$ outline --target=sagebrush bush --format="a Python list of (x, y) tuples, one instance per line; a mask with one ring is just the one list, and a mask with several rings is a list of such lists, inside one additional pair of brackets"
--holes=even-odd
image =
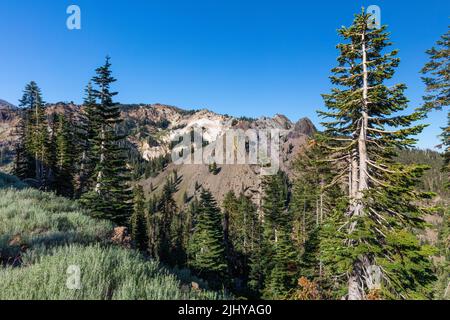
[(20, 190), (8, 189), (4, 189), (0, 191), (0, 257), (4, 257), (6, 251), (14, 251), (14, 246), (10, 246), (9, 243), (15, 236), (21, 241), (15, 244), (16, 247), (21, 244), (25, 245), (29, 248), (42, 246), (49, 247), (66, 244), (78, 243), (85, 244), (106, 240), (113, 229), (113, 225), (109, 222), (105, 221), (95, 220), (87, 216), (78, 206), (75, 202), (56, 196), (50, 193), (44, 193), (37, 190), (29, 189)]
[[(31, 189), (17, 190), (9, 188), (0, 190), (0, 299), (62, 300), (73, 299), (105, 300), (116, 299), (218, 299), (225, 298), (224, 294), (201, 290), (192, 290), (190, 282), (199, 280), (190, 277), (188, 272), (163, 268), (158, 262), (146, 260), (139, 252), (114, 246), (109, 242), (114, 225), (108, 221), (96, 220), (90, 217), (73, 201)], [(81, 290), (69, 290), (66, 285), (68, 277), (67, 270), (72, 264), (81, 268)]]
[[(224, 297), (214, 292), (192, 290), (189, 286), (183, 286), (176, 276), (165, 269), (160, 267), (157, 262), (147, 261), (137, 252), (116, 247), (103, 247), (97, 244), (85, 247), (78, 245), (73, 245), (54, 248), (47, 255), (41, 256), (29, 266), (28, 256), (23, 259), (27, 267), (17, 268), (7, 267), (0, 270), (0, 299), (34, 299), (66, 300), (79, 299), (88, 300), (131, 299), (135, 300), (144, 299), (156, 300), (189, 299), (216, 299)], [(70, 265), (80, 266), (81, 274), (81, 290), (71, 290), (66, 285), (68, 277), (67, 270)]]

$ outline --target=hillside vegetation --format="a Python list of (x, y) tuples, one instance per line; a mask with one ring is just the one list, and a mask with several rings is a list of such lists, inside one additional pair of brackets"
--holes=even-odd
[[(147, 260), (136, 251), (111, 245), (109, 238), (113, 228), (112, 222), (90, 219), (75, 202), (51, 194), (29, 189), (20, 190), (8, 188), (13, 185), (22, 186), (14, 177), (0, 174), (0, 300), (9, 299), (120, 299), (218, 299), (224, 296), (213, 292), (192, 289), (183, 282), (191, 284), (189, 276), (180, 272), (175, 274), (154, 261)], [(69, 275), (66, 270), (73, 264), (81, 269), (81, 290), (70, 290), (66, 285)]]

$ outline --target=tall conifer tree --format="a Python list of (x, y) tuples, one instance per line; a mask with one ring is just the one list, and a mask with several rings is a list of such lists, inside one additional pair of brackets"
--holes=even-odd
[(222, 285), (227, 282), (227, 267), (225, 253), (224, 238), (223, 234), (221, 213), (217, 205), (215, 200), (210, 192), (206, 190), (202, 190), (196, 220), (194, 226), (194, 231), (189, 246), (189, 263), (192, 268), (197, 271), (199, 275), (210, 281), (213, 286), (217, 286)]
[(79, 163), (79, 166), (76, 178), (77, 183), (76, 190), (76, 198), (79, 198), (88, 191), (93, 189), (93, 173), (97, 160), (93, 151), (95, 145), (94, 140), (98, 132), (98, 127), (99, 123), (96, 102), (93, 91), (92, 82), (89, 82), (85, 90), (85, 95), (83, 105), (80, 114), (80, 118), (76, 125), (76, 150), (78, 154), (77, 159)]
[(54, 134), (56, 139), (52, 142), (55, 144), (55, 152), (56, 156), (54, 160), (54, 181), (55, 189), (60, 196), (73, 197), (74, 193), (75, 152), (75, 144), (73, 128), (74, 123), (63, 114), (56, 115), (56, 123), (54, 124), (55, 130)]
[(141, 185), (137, 185), (134, 189), (133, 193), (134, 197), (133, 202), (133, 213), (131, 217), (131, 235), (136, 247), (137, 248), (142, 251), (148, 251), (148, 240), (147, 217), (147, 212), (145, 204), (145, 199), (143, 187)]
[(37, 187), (45, 189), (48, 187), (49, 167), (47, 164), (49, 157), (48, 148), (49, 144), (48, 123), (45, 111), (45, 104), (42, 98), (41, 90), (33, 80), (24, 88), (23, 96), (19, 102), (21, 107), (25, 108), (27, 115), (26, 119), (25, 147), (27, 151), (34, 159), (34, 176), (27, 178), (34, 179)]
[(14, 175), (23, 180), (35, 176), (35, 162), (33, 156), (28, 148), (28, 143), (30, 138), (31, 130), (31, 126), (28, 109), (23, 109), (25, 110), (20, 110), (20, 119), (15, 129), (15, 134), (17, 137), (17, 141), (15, 149), (15, 153), (13, 173)]
[(264, 183), (264, 193), (262, 206), (263, 216), (263, 234), (261, 248), (261, 257), (264, 268), (263, 272), (264, 286), (262, 293), (265, 298), (279, 298), (288, 293), (288, 291), (294, 287), (298, 268), (298, 251), (295, 247), (292, 240), (293, 218), (291, 211), (289, 209), (289, 182), (285, 173), (282, 171), (275, 175), (267, 177)]
[(125, 138), (119, 133), (118, 125), (121, 121), (119, 108), (117, 104), (113, 102), (113, 97), (118, 93), (111, 91), (111, 84), (117, 80), (112, 77), (110, 58), (108, 56), (104, 65), (96, 69), (96, 76), (91, 80), (95, 86), (92, 92), (93, 96), (96, 100), (94, 114), (95, 114), (93, 126), (95, 129), (95, 135), (92, 140), (92, 146), (95, 162), (95, 167), (92, 174), (92, 178), (94, 182), (93, 190), (84, 195), (84, 201), (91, 211), (94, 217), (102, 218), (111, 220), (118, 224), (128, 224), (131, 211), (131, 192), (127, 183), (129, 178), (129, 173), (126, 166), (126, 154), (120, 143)]
[[(412, 165), (406, 166), (395, 162), (395, 149), (411, 147), (416, 140), (410, 137), (420, 132), (424, 126), (413, 124), (424, 116), (420, 111), (409, 114), (404, 114), (408, 102), (403, 93), (407, 86), (399, 84), (388, 87), (383, 82), (391, 79), (398, 64), (397, 51), (383, 52), (390, 44), (385, 26), (378, 29), (369, 29), (370, 15), (363, 13), (356, 15), (352, 26), (339, 29), (339, 35), (346, 41), (336, 47), (340, 50), (337, 67), (333, 69), (332, 83), (336, 86), (330, 94), (323, 95), (328, 111), (319, 114), (332, 120), (323, 123), (326, 129), (322, 144), (329, 152), (328, 160), (341, 170), (334, 179), (347, 184), (349, 200), (343, 224), (337, 230), (346, 230), (345, 249), (340, 245), (335, 250), (334, 261), (347, 266), (346, 273), (348, 277), (347, 299), (364, 299), (370, 291), (380, 291), (384, 297), (399, 298), (427, 297), (432, 276), (429, 259), (430, 251), (419, 243), (413, 231), (423, 227), (422, 215), (425, 211), (417, 206), (418, 201), (428, 195), (417, 192), (414, 186), (423, 171), (424, 166)], [(331, 252), (334, 248), (323, 248), (323, 252)]]
[[(436, 46), (426, 52), (430, 56), (430, 60), (421, 71), (424, 75), (423, 80), (426, 86), (427, 95), (423, 98), (425, 102), (424, 107), (425, 110), (442, 110), (450, 105), (450, 31), (448, 31), (437, 42)], [(447, 110), (447, 126), (443, 128), (442, 139), (444, 147), (444, 155), (445, 165), (444, 169), (450, 175), (450, 110)], [(447, 177), (447, 187), (450, 188), (450, 176)]]

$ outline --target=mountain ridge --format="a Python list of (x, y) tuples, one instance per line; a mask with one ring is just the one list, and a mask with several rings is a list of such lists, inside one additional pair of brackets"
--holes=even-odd
[[(243, 117), (239, 118), (220, 114), (207, 109), (189, 110), (174, 106), (158, 103), (154, 104), (129, 104), (119, 105), (122, 120), (121, 129), (128, 137), (129, 147), (134, 149), (146, 162), (157, 158), (170, 156), (173, 142), (194, 129), (202, 129), (204, 142), (211, 143), (215, 141), (228, 130), (233, 129), (250, 130), (265, 130), (276, 129), (280, 130), (280, 168), (290, 174), (292, 162), (301, 151), (308, 139), (317, 131), (311, 120), (307, 118), (301, 118), (296, 122), (291, 121), (286, 115), (278, 114), (272, 117), (263, 116), (257, 119)], [(192, 197), (196, 192), (195, 187), (196, 183), (208, 188), (220, 202), (228, 191), (242, 192), (242, 188), (253, 198), (257, 200), (261, 184), (260, 165), (251, 164), (237, 165), (222, 165), (216, 176), (210, 173), (207, 164), (197, 165), (176, 165), (169, 163), (167, 167), (155, 176), (140, 179), (140, 183), (144, 186), (148, 194), (159, 191), (166, 179), (174, 170), (180, 172), (181, 179), (176, 197), (178, 202), (181, 206), (183, 193), (189, 193)], [(19, 115), (20, 109), (1, 99), (3, 107), (0, 111), (0, 150), (6, 150), (9, 157), (9, 164), (12, 161), (15, 143), (18, 137), (14, 135), (14, 130), (20, 119)], [(59, 102), (46, 104), (45, 109), (50, 120), (52, 114), (61, 114), (70, 115), (76, 120), (79, 116), (83, 106), (72, 103)], [(154, 190), (150, 185), (156, 186)]]

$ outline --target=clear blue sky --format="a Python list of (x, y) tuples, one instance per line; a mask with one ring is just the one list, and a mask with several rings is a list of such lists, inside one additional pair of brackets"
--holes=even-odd
[[(82, 101), (83, 88), (107, 54), (111, 55), (114, 74), (119, 80), (115, 87), (120, 93), (116, 100), (125, 103), (163, 103), (188, 108), (208, 108), (217, 112), (235, 115), (256, 116), (283, 113), (293, 120), (307, 116), (317, 123), (316, 109), (323, 108), (321, 94), (330, 91), (329, 70), (335, 66), (337, 54), (335, 46), (339, 41), (335, 31), (342, 25), (350, 25), (353, 16), (361, 7), (376, 4), (381, 7), (383, 23), (389, 25), (395, 48), (400, 49), (401, 64), (394, 81), (407, 83), (411, 109), (420, 105), (423, 88), (418, 72), (426, 61), (425, 51), (446, 31), (450, 21), (450, 2), (446, 0), (410, 1), (298, 1), (174, 0), (132, 0), (128, 1), (84, 0), (0, 0), (1, 45), (0, 50), (0, 98), (16, 103), (26, 82), (34, 79), (41, 86), (46, 101)], [(440, 142), (437, 137), (446, 120), (445, 113), (434, 112), (427, 121), (432, 124), (420, 137), (419, 147), (432, 147)], [(66, 27), (66, 8), (71, 4), (78, 4), (82, 11), (82, 31), (69, 31)]]

